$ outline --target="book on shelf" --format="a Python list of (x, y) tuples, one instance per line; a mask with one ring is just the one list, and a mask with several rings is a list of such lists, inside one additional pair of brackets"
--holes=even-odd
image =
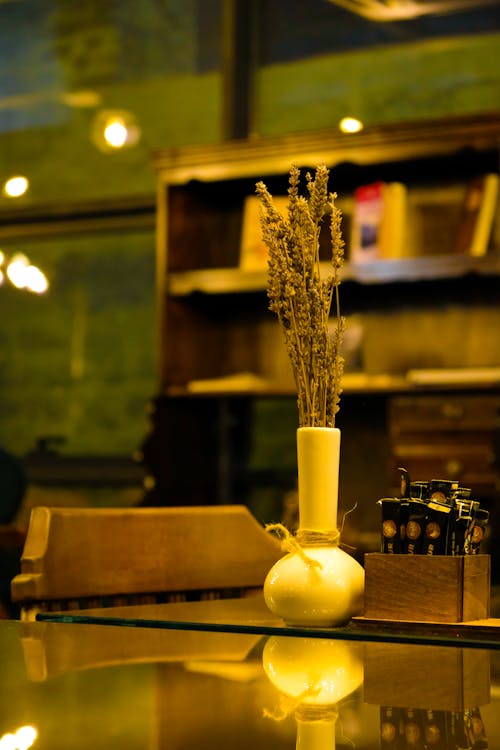
[[(263, 242), (260, 219), (260, 199), (256, 196), (247, 196), (244, 200), (240, 249), (240, 257), (239, 268), (243, 271), (258, 271), (267, 270), (268, 250)], [(273, 203), (277, 210), (287, 217), (288, 196), (273, 196)]]
[(462, 214), (458, 229), (458, 234), (456, 242), (456, 252), (468, 254), (474, 257), (481, 257), (488, 252), (491, 237), (498, 207), (499, 185), (499, 175), (495, 173), (487, 173), (473, 179), (467, 184), (462, 210)]
[(357, 188), (354, 194), (354, 201), (351, 236), (350, 259), (353, 263), (369, 262), (380, 259), (400, 258), (405, 256), (405, 237), (407, 206), (407, 187), (402, 183), (377, 181)]

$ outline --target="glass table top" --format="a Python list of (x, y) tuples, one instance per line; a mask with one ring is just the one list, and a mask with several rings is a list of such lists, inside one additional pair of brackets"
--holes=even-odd
[(451, 645), (496, 649), (500, 649), (500, 620), (484, 620), (471, 623), (450, 624), (379, 621), (367, 620), (362, 617), (354, 618), (346, 626), (335, 628), (313, 628), (289, 626), (270, 612), (265, 604), (262, 594), (258, 593), (239, 599), (224, 599), (156, 604), (145, 604), (61, 612), (47, 612), (38, 614), (36, 619), (42, 622), (51, 622), (133, 627), (170, 630), (193, 630), (224, 633), (247, 633), (259, 635), (302, 636), (313, 638), (384, 642)]
[(122, 627), (68, 622), (0, 622), (0, 747), (14, 748), (16, 734), (23, 728), (39, 750), (102, 748), (108, 750), (219, 750), (226, 747), (241, 750), (341, 750), (410, 750), (500, 747), (500, 651), (486, 648), (466, 648), (437, 645), (356, 641), (334, 638), (200, 630), (187, 628)]

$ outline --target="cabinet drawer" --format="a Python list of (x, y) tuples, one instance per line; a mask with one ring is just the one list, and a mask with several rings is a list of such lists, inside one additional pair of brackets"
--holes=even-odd
[(400, 397), (391, 400), (389, 406), (389, 421), (391, 434), (395, 435), (409, 432), (439, 430), (462, 430), (466, 431), (483, 430), (494, 430), (499, 427), (500, 415), (500, 396), (422, 396)]
[(477, 440), (472, 443), (442, 442), (414, 442), (410, 443), (400, 442), (392, 446), (392, 467), (393, 471), (402, 466), (408, 470), (412, 480), (425, 481), (432, 479), (457, 479), (462, 486), (471, 487), (474, 492), (483, 491), (490, 493), (494, 492), (498, 479), (495, 463), (495, 455), (492, 441)]

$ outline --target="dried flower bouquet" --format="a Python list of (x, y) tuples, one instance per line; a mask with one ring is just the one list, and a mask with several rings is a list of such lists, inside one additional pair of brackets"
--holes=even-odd
[[(293, 165), (290, 171), (288, 195), (288, 217), (283, 216), (273, 205), (272, 197), (263, 182), (257, 182), (256, 190), (261, 206), (261, 223), (263, 240), (269, 251), (267, 291), (271, 310), (277, 314), (283, 333), (297, 388), (300, 427), (334, 427), (340, 399), (343, 368), (342, 344), (345, 322), (340, 313), (339, 296), (340, 270), (344, 261), (344, 244), (341, 231), (341, 212), (335, 205), (336, 194), (328, 192), (329, 171), (323, 164), (316, 168), (314, 177), (306, 173), (307, 197), (299, 195), (300, 170)], [(332, 274), (325, 278), (320, 277), (319, 239), (323, 218), (330, 215), (330, 229)], [(333, 330), (329, 319), (334, 298), (335, 302)]]

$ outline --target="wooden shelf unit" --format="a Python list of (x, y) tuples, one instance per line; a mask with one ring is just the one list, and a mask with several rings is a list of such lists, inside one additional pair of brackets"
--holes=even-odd
[[(432, 204), (432, 191), (443, 185), (465, 185), (478, 172), (497, 171), (500, 139), (500, 114), (367, 128), (356, 135), (344, 135), (332, 130), (201, 146), (162, 149), (153, 156), (158, 177), (157, 212), (159, 395), (152, 407), (152, 428), (146, 444), (154, 479), (153, 502), (168, 503), (245, 502), (252, 478), (248, 463), (252, 403), (259, 399), (289, 398), (291, 410), (295, 407), (293, 382), (277, 322), (267, 308), (265, 271), (245, 272), (238, 269), (244, 198), (254, 193), (257, 180), (263, 180), (273, 195), (286, 194), (290, 166), (294, 162), (305, 172), (324, 162), (331, 170), (331, 188), (347, 198), (357, 186), (375, 180), (401, 180)], [(425, 249), (419, 256), (344, 266), (341, 293), (348, 314), (396, 311), (400, 309), (436, 307), (450, 298), (452, 306), (485, 304), (495, 308), (495, 293), (500, 290), (500, 254), (493, 253), (477, 258), (452, 253), (452, 235), (446, 245), (442, 228), (428, 236)], [(421, 387), (408, 381), (401, 367), (345, 374), (346, 413), (341, 417), (348, 432), (352, 408), (361, 409), (376, 441), (379, 435), (380, 451), (372, 460), (384, 461), (382, 451), (390, 449), (389, 408), (382, 424), (378, 405), (372, 415), (370, 398), (383, 399), (388, 407), (394, 394), (451, 391), (498, 391), (498, 381)], [(372, 489), (373, 502), (388, 489), (378, 483)], [(384, 475), (385, 465), (376, 478)]]
[[(426, 280), (443, 280), (460, 278), (470, 274), (481, 276), (500, 276), (500, 254), (474, 258), (469, 256), (447, 255), (425, 257), (381, 260), (363, 264), (345, 263), (341, 273), (342, 282), (355, 282), (361, 284), (385, 284), (394, 282), (407, 283)], [(169, 297), (185, 297), (196, 293), (217, 295), (246, 293), (265, 291), (267, 275), (266, 271), (243, 271), (238, 268), (203, 268), (187, 271), (173, 271), (169, 276), (167, 285)], [(321, 265), (323, 274), (328, 274), (328, 263), (324, 261)]]

